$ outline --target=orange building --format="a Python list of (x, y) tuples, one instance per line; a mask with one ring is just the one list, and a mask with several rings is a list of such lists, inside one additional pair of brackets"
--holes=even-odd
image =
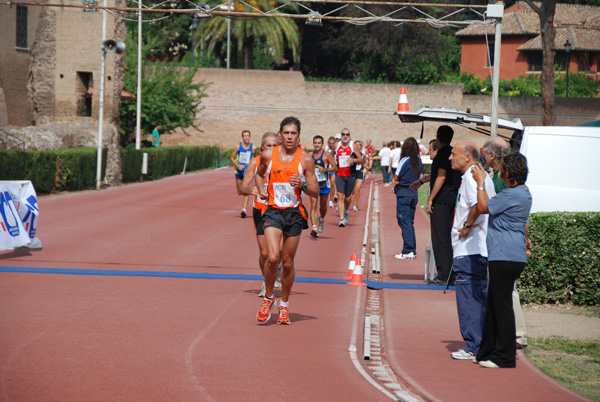
[[(565, 46), (567, 42), (571, 45), (569, 50), (569, 72), (584, 72), (600, 80), (600, 7), (561, 4), (557, 4), (555, 16), (556, 33), (554, 46), (556, 50), (555, 63), (564, 72), (567, 52)], [(510, 79), (529, 74), (540, 74), (542, 64), (542, 48), (539, 17), (525, 2), (519, 2), (505, 10), (502, 25), (500, 79)], [(455, 33), (461, 41), (461, 72), (470, 72), (481, 78), (485, 78), (490, 75), (493, 66), (495, 25), (473, 24)]]

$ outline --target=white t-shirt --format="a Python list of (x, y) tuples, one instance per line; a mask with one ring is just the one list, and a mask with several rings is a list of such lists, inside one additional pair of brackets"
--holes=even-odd
[(391, 151), (389, 147), (385, 147), (381, 149), (377, 155), (381, 157), (380, 164), (382, 166), (389, 166), (390, 153)]
[(395, 148), (391, 151), (390, 155), (391, 161), (391, 165), (393, 169), (396, 169), (400, 160), (401, 150), (401, 148)]
[[(486, 242), (488, 222), (488, 214), (480, 215), (475, 221), (467, 237), (459, 240), (459, 235), (458, 230), (463, 228), (472, 207), (477, 204), (477, 184), (473, 177), (471, 172), (472, 166), (462, 175), (462, 182), (458, 193), (455, 214), (451, 233), (454, 257), (470, 255), (480, 255), (484, 257), (488, 257)], [(494, 185), (488, 174), (485, 178), (485, 187), (489, 198), (495, 196)]]

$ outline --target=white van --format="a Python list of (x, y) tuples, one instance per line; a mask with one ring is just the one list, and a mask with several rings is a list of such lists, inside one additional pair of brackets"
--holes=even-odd
[[(498, 119), (498, 128), (513, 130), (512, 137), (501, 136), (510, 141), (512, 149), (517, 149), (528, 158), (529, 175), (526, 183), (530, 190), (533, 200), (531, 212), (554, 211), (568, 211), (575, 212), (600, 211), (600, 128), (577, 126), (546, 126), (524, 127), (519, 119), (512, 120)], [(453, 109), (422, 107), (414, 112), (397, 112), (401, 122), (437, 121), (441, 124), (454, 123), (474, 130), (479, 133), (489, 135), (485, 128), (491, 126), (491, 117)]]

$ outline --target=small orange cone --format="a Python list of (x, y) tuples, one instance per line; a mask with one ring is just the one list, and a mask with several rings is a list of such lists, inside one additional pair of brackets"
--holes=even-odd
[(346, 280), (347, 280), (351, 279), (353, 274), (356, 262), (356, 255), (354, 254), (351, 255), (351, 260), (350, 260), (346, 277), (342, 278)]
[(399, 99), (397, 112), (409, 112), (409, 108), (407, 98), (406, 92), (404, 87), (402, 87), (400, 93)]
[(358, 258), (354, 269), (352, 277), (351, 282), (347, 283), (347, 285), (356, 286), (366, 286), (366, 285), (363, 281), (363, 276), (360, 257)]

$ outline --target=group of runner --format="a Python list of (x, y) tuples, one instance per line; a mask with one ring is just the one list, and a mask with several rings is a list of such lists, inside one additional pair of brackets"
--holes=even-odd
[[(277, 324), (289, 324), (289, 299), (295, 276), (294, 260), (302, 230), (309, 228), (308, 221), (312, 223), (311, 237), (316, 238), (323, 231), (328, 199), (331, 207), (335, 198), (340, 219), (338, 226), (343, 227), (349, 222), (349, 211), (353, 201), (353, 208), (356, 212), (363, 176), (364, 165), (374, 150), (365, 150), (361, 141), (351, 141), (349, 129), (344, 128), (341, 133), (329, 139), (325, 148), (323, 136), (318, 135), (313, 138), (313, 152), (307, 153), (300, 144), (301, 123), (296, 117), (290, 116), (281, 121), (278, 133), (268, 132), (263, 135), (258, 153), (254, 159), (250, 133), (247, 129), (242, 132), (242, 141), (235, 147), (230, 160), (236, 168), (235, 180), (238, 194), (243, 196), (241, 217), (246, 218), (249, 196), (253, 195), (253, 215), (259, 252), (259, 265), (264, 281), (259, 295), (263, 300), (256, 319), (260, 322), (267, 322), (271, 316), (271, 310), (276, 304), (272, 289), (281, 286), (282, 293)], [(309, 215), (304, 205), (302, 192), (311, 198), (311, 209)]]

